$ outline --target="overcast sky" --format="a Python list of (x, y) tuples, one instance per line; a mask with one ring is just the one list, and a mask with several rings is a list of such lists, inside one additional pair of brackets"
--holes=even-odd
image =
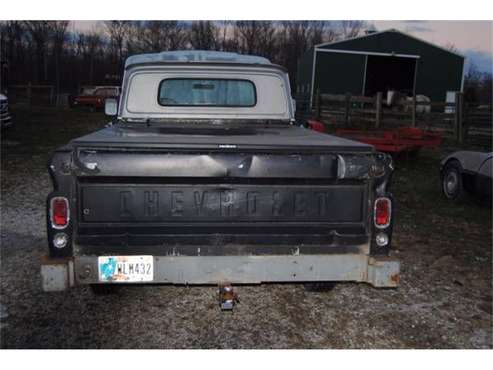
[[(367, 21), (372, 24), (379, 30), (383, 30), (391, 28), (395, 28), (417, 37), (441, 46), (452, 44), (463, 54), (467, 56), (467, 65), (472, 61), (480, 70), (493, 72), (493, 21)], [(73, 21), (72, 27), (76, 30), (84, 31), (88, 31), (102, 27), (102, 23), (97, 21)]]

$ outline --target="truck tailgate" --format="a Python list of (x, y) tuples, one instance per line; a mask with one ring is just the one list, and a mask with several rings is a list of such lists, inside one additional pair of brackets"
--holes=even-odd
[[(164, 149), (96, 148), (79, 148), (76, 158), (76, 183), (78, 207), (76, 241), (78, 245), (102, 247), (106, 250), (113, 247), (128, 251), (133, 245), (140, 254), (143, 246), (155, 246), (149, 253), (189, 253), (187, 245), (200, 246), (200, 251), (193, 246), (190, 253), (233, 254), (239, 251), (255, 254), (265, 250), (254, 246), (270, 244), (272, 252), (278, 251), (275, 246), (337, 246), (352, 245), (357, 247), (368, 244), (369, 191), (370, 183), (369, 178), (338, 178), (339, 155), (332, 153), (269, 153), (263, 152), (169, 151)], [(359, 173), (367, 174), (372, 163), (371, 154), (357, 154), (362, 159), (355, 165)], [(103, 252), (98, 247), (95, 253)]]

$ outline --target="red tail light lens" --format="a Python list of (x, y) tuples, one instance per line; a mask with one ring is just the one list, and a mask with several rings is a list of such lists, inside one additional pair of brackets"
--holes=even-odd
[(391, 203), (390, 199), (386, 198), (379, 198), (375, 200), (374, 214), (374, 218), (375, 226), (379, 228), (384, 228), (390, 226), (391, 216)]
[(67, 198), (63, 197), (56, 197), (51, 199), (51, 205), (50, 209), (51, 219), (52, 226), (57, 229), (61, 229), (67, 227), (69, 220), (69, 204)]

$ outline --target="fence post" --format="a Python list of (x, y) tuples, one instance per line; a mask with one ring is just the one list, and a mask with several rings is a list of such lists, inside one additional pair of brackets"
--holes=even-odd
[(316, 119), (320, 119), (321, 113), (321, 102), (320, 89), (317, 89), (316, 94), (316, 98), (315, 105), (316, 103), (315, 112), (315, 117)]
[(27, 98), (28, 106), (31, 106), (32, 100), (32, 85), (30, 81), (27, 86)]
[(463, 131), (462, 129), (463, 137), (463, 142), (467, 142), (468, 140), (469, 131), (470, 125), (468, 125), (468, 121), (469, 109), (470, 108), (468, 104), (465, 100), (464, 94), (462, 92), (461, 94), (461, 112)]
[(454, 130), (454, 134), (455, 138), (458, 143), (462, 143), (463, 141), (462, 115), (462, 95), (460, 92), (456, 92), (455, 97), (455, 111)]
[(344, 117), (345, 126), (349, 126), (350, 116), (350, 109), (351, 99), (351, 95), (350, 93), (346, 93), (345, 98), (345, 119)]
[(464, 125), (463, 117), (464, 119), (463, 112), (463, 93), (460, 92), (459, 95), (459, 122), (459, 128), (458, 126), (459, 132), (459, 143), (461, 143), (462, 144), (464, 140), (464, 134), (463, 123)]
[(379, 128), (381, 123), (382, 109), (382, 92), (377, 92), (376, 99), (376, 105), (375, 109), (376, 111), (375, 128)]
[(412, 113), (412, 127), (416, 127), (416, 97), (414, 94), (412, 97), (412, 107), (411, 105)]

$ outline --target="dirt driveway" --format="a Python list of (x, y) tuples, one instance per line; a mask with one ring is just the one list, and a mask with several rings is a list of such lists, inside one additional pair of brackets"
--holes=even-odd
[(216, 306), (216, 287), (151, 286), (122, 288), (117, 295), (98, 297), (87, 288), (77, 288), (65, 293), (43, 293), (40, 287), (39, 262), (46, 250), (45, 231), (45, 198), (51, 187), (45, 167), (50, 150), (70, 139), (104, 125), (106, 119), (100, 114), (42, 109), (32, 111), (14, 109), (15, 125), (2, 139), (1, 178), (1, 216), (0, 327), (2, 348), (492, 348), (492, 219), (490, 210), (471, 203), (455, 205), (444, 200), (439, 193), (438, 166), (440, 157), (455, 148), (445, 148), (439, 152), (423, 152), (415, 159), (397, 161), (393, 190), (396, 200), (397, 222), (394, 234), (394, 252), (402, 261), (401, 287), (394, 290), (373, 288), (364, 284), (342, 283), (329, 292), (308, 292), (299, 284), (273, 284), (239, 287), (240, 303), (231, 314), (220, 312)]

